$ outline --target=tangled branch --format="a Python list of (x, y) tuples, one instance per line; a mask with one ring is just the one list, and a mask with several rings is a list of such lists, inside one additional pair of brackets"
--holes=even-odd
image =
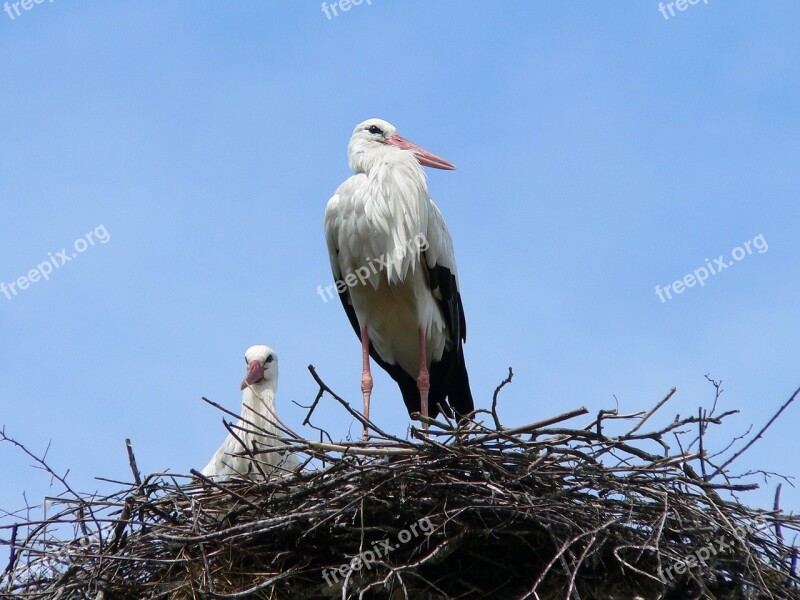
[[(760, 432), (730, 456), (708, 454), (706, 429), (721, 426), (732, 411), (716, 414), (720, 387), (712, 407), (647, 432), (643, 427), (675, 394), (674, 388), (649, 411), (628, 415), (602, 410), (587, 426), (566, 426), (589, 411), (581, 407), (546, 420), (510, 428), (501, 427), (495, 404), (506, 379), (495, 391), (490, 426), (477, 418), (460, 424), (430, 420), (429, 435), (403, 439), (386, 434), (370, 421), (371, 442), (311, 441), (287, 429), (284, 443), (308, 460), (304, 471), (262, 481), (212, 481), (199, 475), (139, 474), (131, 445), (127, 445), (133, 482), (106, 497), (81, 496), (24, 446), (0, 431), (1, 438), (20, 447), (69, 491), (56, 515), (0, 525), (0, 544), (11, 548), (11, 559), (0, 579), (0, 592), (28, 599), (285, 598), (514, 598), (604, 600), (611, 598), (800, 598), (795, 540), (800, 530), (800, 519), (780, 512), (778, 490), (773, 511), (753, 510), (730, 497), (757, 487), (727, 470), (795, 399), (797, 391)], [(362, 424), (363, 419), (310, 368), (320, 388), (305, 423), (327, 393)], [(257, 463), (267, 450), (243, 449), (242, 455)]]

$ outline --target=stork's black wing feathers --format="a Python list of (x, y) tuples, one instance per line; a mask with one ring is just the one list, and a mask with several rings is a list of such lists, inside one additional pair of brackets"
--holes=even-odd
[(464, 358), (463, 343), (466, 339), (466, 324), (463, 306), (455, 274), (445, 267), (438, 264), (428, 268), (428, 280), (431, 291), (441, 310), (450, 333), (450, 337), (441, 360), (431, 365), (431, 389), (429, 393), (429, 404), (433, 406), (444, 405), (446, 397), (458, 416), (467, 415), (475, 409)]

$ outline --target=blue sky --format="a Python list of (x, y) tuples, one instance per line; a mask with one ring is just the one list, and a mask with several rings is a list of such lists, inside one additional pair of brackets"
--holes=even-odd
[[(790, 1), (700, 3), (666, 20), (655, 2), (474, 3), (372, 0), (328, 20), (316, 1), (148, 4), (58, 0), (36, 5), (13, 19), (0, 12), (2, 105), (0, 145), (0, 281), (9, 284), (101, 225), (109, 236), (9, 300), (0, 294), (0, 426), (39, 453), (52, 441), (49, 459), (80, 490), (106, 489), (94, 476), (129, 479), (123, 439), (132, 438), (142, 471), (202, 467), (225, 436), (218, 413), (200, 401), (202, 395), (236, 409), (246, 346), (267, 342), (280, 356), (279, 410), (299, 430), (305, 409), (317, 390), (305, 367), (311, 362), (334, 390), (359, 403), (360, 347), (338, 302), (323, 303), (315, 289), (331, 282), (322, 226), (325, 202), (349, 173), (345, 147), (354, 124), (371, 116), (391, 120), (406, 137), (459, 165), (455, 172), (429, 172), (430, 189), (453, 233), (468, 324), (467, 361), (478, 405), (486, 406), (509, 365), (517, 375), (500, 400), (506, 425), (528, 423), (582, 405), (633, 412), (649, 408), (674, 385), (679, 391), (656, 424), (710, 403), (714, 395), (705, 373), (724, 381), (723, 408), (742, 410), (708, 441), (718, 449), (753, 423), (759, 428), (798, 385), (800, 126), (798, 5)], [(798, 404), (740, 462), (739, 469), (764, 469), (798, 477)], [(12, 447), (0, 444), (0, 508), (11, 509), (49, 493), (49, 479)], [(655, 292), (760, 235), (769, 246), (663, 303)], [(409, 422), (398, 390), (384, 374), (376, 377), (372, 416), (387, 429), (402, 435)], [(316, 416), (337, 438), (359, 431), (341, 411), (327, 403)], [(769, 505), (775, 483), (744, 498), (752, 504)], [(785, 508), (800, 509), (798, 489), (784, 489)]]

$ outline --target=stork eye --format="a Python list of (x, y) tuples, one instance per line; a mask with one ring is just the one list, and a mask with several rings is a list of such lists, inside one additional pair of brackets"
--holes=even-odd
[(269, 363), (273, 362), (274, 359), (272, 355), (269, 355), (266, 359), (265, 363)]
[(368, 132), (372, 134), (376, 134), (383, 135), (383, 131), (377, 126), (374, 125), (368, 128)]

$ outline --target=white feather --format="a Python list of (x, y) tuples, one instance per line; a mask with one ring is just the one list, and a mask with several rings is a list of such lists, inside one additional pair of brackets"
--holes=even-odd
[[(267, 346), (254, 346), (249, 348), (245, 356), (246, 363), (255, 359), (263, 361), (271, 353), (275, 360), (266, 365), (264, 379), (245, 388), (242, 395), (241, 419), (232, 428), (242, 443), (230, 433), (221, 446), (215, 453), (201, 473), (207, 477), (220, 480), (236, 477), (254, 479), (261, 477), (251, 458), (247, 457), (243, 443), (249, 451), (258, 451), (267, 448), (280, 448), (287, 445), (280, 439), (286, 437), (275, 424), (280, 422), (277, 416), (275, 398), (277, 389), (278, 371), (277, 355)], [(275, 477), (298, 470), (300, 462), (296, 456), (289, 451), (264, 453), (255, 455), (263, 472), (269, 477)]]
[[(358, 125), (349, 144), (349, 162), (356, 173), (341, 185), (327, 204), (324, 225), (332, 271), (337, 281), (346, 281), (348, 275), (357, 273), (359, 268), (370, 267), (366, 285), (348, 285), (354, 311), (361, 327), (367, 325), (369, 337), (381, 358), (390, 364), (398, 364), (415, 379), (419, 372), (418, 330), (423, 327), (426, 334), (428, 364), (442, 358), (449, 335), (444, 317), (429, 287), (426, 267), (443, 266), (455, 274), (456, 270), (452, 240), (441, 213), (429, 195), (424, 171), (412, 153), (374, 141), (362, 133), (366, 125), (376, 122), (389, 137), (397, 132), (393, 126), (378, 118)], [(376, 270), (375, 263), (379, 258), (389, 264)], [(424, 266), (420, 242), (425, 246), (427, 262)]]

